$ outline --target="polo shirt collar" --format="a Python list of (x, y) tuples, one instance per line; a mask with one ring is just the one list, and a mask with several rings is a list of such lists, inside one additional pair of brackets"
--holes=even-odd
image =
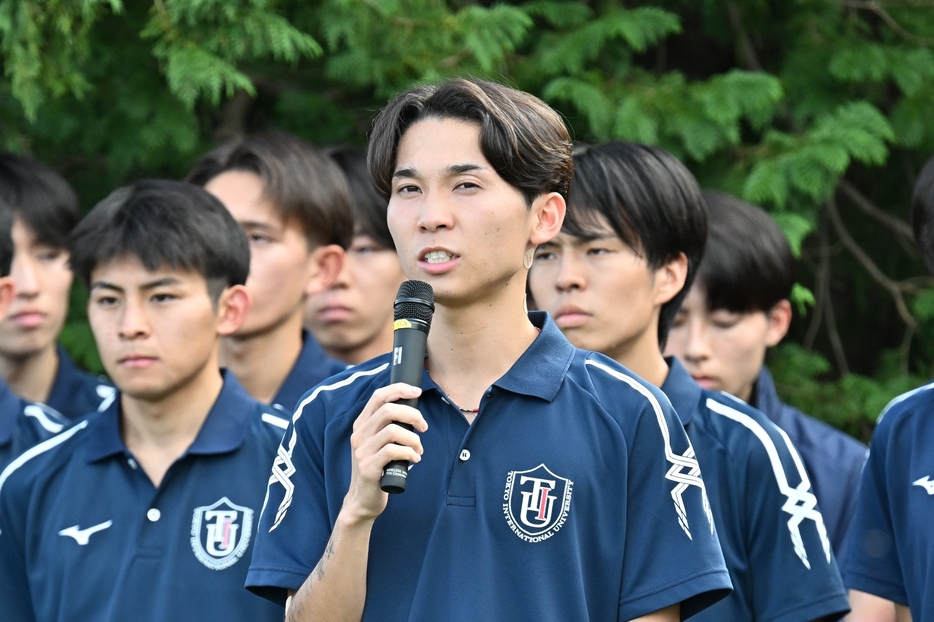
[[(555, 398), (570, 366), (575, 350), (546, 313), (537, 311), (529, 313), (529, 318), (533, 325), (541, 331), (534, 341), (506, 373), (492, 385), (517, 394), (539, 397), (550, 402)], [(422, 384), (422, 388), (442, 391), (424, 370)]]
[[(242, 443), (247, 430), (253, 419), (258, 416), (260, 404), (252, 399), (228, 370), (222, 370), (223, 383), (221, 391), (194, 441), (184, 454), (205, 455), (229, 453), (239, 448)], [(110, 406), (101, 412), (89, 416), (89, 439), (87, 457), (89, 462), (98, 461), (114, 455), (129, 453), (120, 433), (120, 396), (119, 391)]]
[(0, 380), (0, 446), (6, 445), (11, 441), (16, 424), (17, 418), (22, 415), (23, 407), (23, 400), (13, 393), (5, 381)]
[(692, 419), (695, 410), (700, 403), (703, 390), (694, 380), (676, 357), (665, 357), (669, 367), (669, 373), (661, 388), (671, 403), (679, 417), (683, 426), (687, 426)]
[(777, 424), (783, 409), (783, 404), (778, 396), (774, 381), (769, 371), (763, 366), (757, 379), (754, 386), (754, 399), (751, 405), (763, 412), (772, 421)]

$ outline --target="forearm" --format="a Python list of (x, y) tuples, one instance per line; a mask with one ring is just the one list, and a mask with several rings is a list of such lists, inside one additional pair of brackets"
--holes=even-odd
[(343, 513), (338, 518), (324, 553), (312, 572), (292, 598), (286, 612), (286, 622), (359, 622), (362, 617), (366, 594), (366, 578), (369, 542), (372, 526), (372, 520), (359, 521), (344, 517)]

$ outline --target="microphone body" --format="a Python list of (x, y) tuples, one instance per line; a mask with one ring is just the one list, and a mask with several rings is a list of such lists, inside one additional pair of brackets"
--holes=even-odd
[[(390, 373), (390, 383), (400, 382), (418, 387), (422, 377), (426, 348), (427, 338), (434, 308), (432, 287), (426, 283), (410, 279), (401, 285), (394, 305), (393, 346)], [(382, 491), (398, 495), (406, 490), (409, 463), (405, 461), (392, 461), (384, 467), (380, 483)], [(412, 407), (417, 407), (417, 399), (412, 398), (395, 402)], [(411, 426), (396, 423), (411, 430)]]

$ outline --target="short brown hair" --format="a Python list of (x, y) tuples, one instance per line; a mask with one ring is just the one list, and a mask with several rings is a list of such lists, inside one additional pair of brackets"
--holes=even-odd
[(392, 177), (395, 170), (399, 142), (408, 128), (418, 121), (430, 118), (459, 120), (479, 125), (481, 152), (499, 176), (522, 193), (529, 206), (536, 197), (549, 192), (557, 192), (566, 198), (573, 172), (572, 145), (568, 131), (561, 117), (538, 97), (498, 84), (474, 79), (454, 79), (438, 85), (416, 87), (398, 96), (383, 109), (374, 121), (368, 148), (368, 167), (380, 193), (388, 198), (391, 192)]
[(331, 158), (311, 144), (292, 135), (278, 131), (268, 131), (232, 139), (201, 158), (186, 177), (186, 181), (203, 186), (222, 173), (233, 171), (253, 172), (263, 180), (264, 196), (276, 206), (284, 220), (299, 222), (310, 245), (337, 244), (345, 248), (349, 246), (353, 233), (353, 219), (349, 187), (344, 174)]

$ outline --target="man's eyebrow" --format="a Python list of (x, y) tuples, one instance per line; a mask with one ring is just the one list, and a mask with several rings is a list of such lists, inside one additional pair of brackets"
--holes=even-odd
[[(149, 290), (164, 286), (177, 285), (182, 282), (179, 278), (168, 276), (144, 283), (139, 288), (143, 290)], [(91, 284), (90, 289), (104, 289), (124, 293), (125, 289), (115, 284), (104, 281), (96, 281)]]
[[(445, 170), (445, 175), (450, 176), (471, 172), (490, 170), (486, 167), (472, 163), (465, 163), (463, 164), (456, 164), (448, 166)], [(410, 167), (411, 168), (403, 168), (396, 170), (393, 174), (393, 178), (401, 178), (405, 177), (418, 178), (421, 176), (418, 170)]]
[(417, 169), (411, 168), (403, 168), (401, 169), (397, 169), (393, 174), (393, 178), (411, 177), (414, 178), (419, 177)]
[(103, 281), (96, 281), (91, 283), (90, 288), (91, 290), (98, 289), (104, 289), (119, 292), (125, 291), (122, 288), (114, 284)]

